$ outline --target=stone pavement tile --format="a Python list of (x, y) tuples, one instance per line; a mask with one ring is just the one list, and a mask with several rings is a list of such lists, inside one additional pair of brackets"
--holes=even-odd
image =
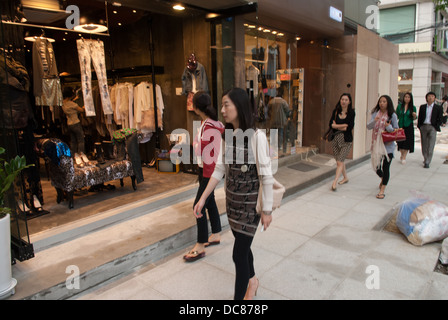
[(402, 234), (398, 234), (385, 232), (377, 232), (382, 235), (377, 240), (376, 244), (370, 247), (368, 254), (369, 257), (377, 259), (382, 259), (402, 268), (407, 268), (429, 272), (434, 270), (440, 251), (440, 243), (432, 243), (421, 246), (415, 246), (408, 241)]
[(366, 202), (361, 203), (351, 209), (347, 214), (340, 218), (337, 222), (340, 225), (346, 226), (366, 231), (372, 230), (384, 218), (385, 214), (390, 206), (385, 207), (384, 210), (378, 210), (366, 204)]
[(362, 254), (366, 252), (371, 248), (376, 245), (379, 237), (378, 232), (362, 230), (339, 224), (337, 222), (329, 226), (312, 238), (317, 241), (332, 247), (358, 254)]
[(356, 280), (348, 278), (341, 283), (332, 293), (329, 298), (333, 300), (408, 300), (411, 298), (399, 292), (394, 292), (383, 289), (375, 290), (377, 289), (369, 289), (366, 287), (365, 280)]
[(318, 218), (313, 217), (312, 214), (300, 214), (296, 212), (290, 212), (275, 220), (275, 226), (280, 228), (294, 232), (310, 237), (312, 237), (318, 233), (330, 224), (329, 220), (325, 220)]
[(277, 294), (284, 296), (288, 299), (298, 300), (303, 299), (312, 299), (317, 300), (326, 299), (344, 279), (342, 276), (336, 276), (326, 271), (322, 272), (295, 259), (286, 258), (260, 277), (260, 285)]
[[(151, 272), (138, 276), (137, 280), (141, 281), (154, 290), (166, 296), (170, 299), (179, 300), (227, 300), (233, 298), (234, 284), (234, 275), (203, 262), (202, 259), (192, 263), (187, 264), (182, 261), (176, 259), (160, 266), (153, 270), (164, 269), (169, 273), (169, 277), (157, 278), (157, 272), (153, 273)], [(178, 265), (176, 271), (173, 270), (173, 265)], [(180, 264), (184, 268), (179, 268)]]
[(322, 204), (319, 198), (308, 202), (301, 207), (296, 209), (296, 213), (300, 215), (307, 215), (311, 217), (316, 218), (330, 222), (332, 222), (336, 220), (348, 212), (348, 208), (341, 208), (326, 204)]
[(336, 277), (347, 276), (353, 267), (357, 265), (360, 261), (361, 254), (350, 251), (348, 251), (316, 241), (312, 239), (306, 243), (292, 253), (289, 258), (297, 260), (301, 263), (308, 265), (314, 269), (323, 273), (327, 272)]
[[(399, 294), (410, 299), (419, 299), (430, 284), (432, 273), (432, 271), (425, 271), (405, 265), (396, 264), (395, 261), (389, 261), (385, 257), (366, 254), (366, 256), (363, 260), (350, 275), (349, 278), (357, 281), (366, 283), (369, 279), (376, 272), (379, 289), (388, 292)], [(375, 269), (367, 269), (372, 267)]]
[(446, 275), (434, 272), (432, 276), (432, 280), (428, 289), (424, 296), (422, 297), (423, 299), (434, 300), (448, 300), (448, 275)]
[(163, 300), (169, 298), (155, 291), (150, 288), (144, 283), (137, 278), (139, 277), (130, 276), (119, 280), (109, 286), (107, 285), (103, 287), (92, 293), (87, 294), (79, 298), (79, 300), (124, 300), (147, 299), (152, 299)]
[(310, 239), (309, 237), (296, 232), (289, 231), (282, 228), (276, 228), (276, 221), (273, 221), (270, 227), (266, 231), (262, 232), (258, 231), (254, 238), (252, 246), (255, 247), (259, 247), (274, 253), (281, 256), (285, 257), (289, 255), (304, 243)]

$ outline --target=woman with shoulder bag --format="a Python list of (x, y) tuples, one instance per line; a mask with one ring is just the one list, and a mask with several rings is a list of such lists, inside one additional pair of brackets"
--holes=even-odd
[(391, 132), (399, 128), (398, 123), (398, 118), (393, 105), (392, 99), (386, 95), (380, 97), (376, 106), (372, 111), (371, 119), (367, 124), (367, 129), (373, 129), (372, 134), (371, 156), (372, 164), (372, 168), (381, 179), (381, 182), (379, 186), (380, 191), (376, 196), (377, 199), (385, 199), (385, 190), (390, 178), (390, 167), (396, 145), (395, 140), (384, 144), (382, 137), (383, 131)]
[[(194, 214), (200, 215), (208, 195), (213, 191), (221, 179), (226, 175), (226, 209), (230, 226), (235, 239), (232, 256), (236, 271), (234, 300), (251, 300), (256, 295), (259, 284), (258, 279), (255, 275), (253, 256), (251, 249), (252, 241), (260, 221), (265, 231), (272, 222), (273, 190), (274, 179), (272, 175), (270, 158), (266, 135), (262, 132), (255, 133), (255, 123), (248, 96), (245, 90), (239, 88), (235, 88), (224, 93), (222, 100), (222, 114), (226, 123), (226, 134), (223, 136), (225, 140), (213, 174), (202, 196), (194, 208)], [(258, 214), (256, 208), (260, 183), (262, 181), (262, 213)], [(252, 153), (257, 150), (256, 155), (259, 166), (257, 167)], [(244, 139), (244, 135), (249, 136), (248, 140)]]
[[(193, 95), (193, 109), (196, 114), (200, 116), (203, 121), (195, 140), (193, 144), (197, 156), (198, 154), (199, 180), (199, 187), (193, 207), (198, 202), (210, 179), (215, 167), (216, 159), (218, 156), (221, 145), (221, 136), (224, 131), (224, 126), (217, 118), (217, 113), (212, 104), (210, 94), (200, 91)], [(191, 250), (183, 257), (186, 262), (193, 262), (205, 256), (205, 248), (212, 245), (220, 244), (221, 221), (215, 198), (213, 191), (206, 200), (204, 208), (202, 209), (201, 216), (196, 218), (197, 226), (197, 242), (193, 249)], [(207, 208), (212, 232), (211, 237), (208, 237), (208, 226), (206, 212)]]
[[(350, 93), (343, 93), (341, 96), (333, 112), (328, 126), (333, 130), (333, 137), (331, 141), (333, 154), (337, 164), (336, 174), (331, 189), (331, 190), (336, 192), (337, 184), (341, 185), (346, 183), (349, 181), (346, 170), (345, 160), (352, 146), (353, 140), (353, 136), (352, 131), (354, 127), (355, 112), (352, 106), (352, 99)], [(343, 175), (343, 179), (339, 181), (341, 174)]]

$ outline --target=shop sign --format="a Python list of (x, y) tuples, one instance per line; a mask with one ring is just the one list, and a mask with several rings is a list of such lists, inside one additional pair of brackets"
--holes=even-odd
[(342, 16), (342, 11), (332, 6), (330, 6), (330, 18), (336, 21), (341, 22), (342, 22), (343, 14)]

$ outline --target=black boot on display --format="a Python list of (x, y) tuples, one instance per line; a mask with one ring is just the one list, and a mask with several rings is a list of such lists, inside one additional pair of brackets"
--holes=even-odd
[(126, 148), (124, 140), (123, 142), (116, 142), (117, 158), (118, 161), (124, 160), (126, 157)]
[(97, 160), (99, 164), (104, 164), (105, 162), (103, 154), (103, 150), (101, 144), (102, 143), (97, 142), (93, 145), (95, 146), (96, 156), (96, 160)]
[(112, 141), (102, 141), (102, 145), (104, 153), (104, 155), (105, 159), (109, 160), (113, 160), (115, 159), (114, 152), (114, 147), (112, 143)]

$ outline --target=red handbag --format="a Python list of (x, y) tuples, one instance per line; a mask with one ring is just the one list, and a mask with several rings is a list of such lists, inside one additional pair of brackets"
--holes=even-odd
[(382, 134), (382, 138), (384, 143), (395, 141), (399, 142), (400, 141), (404, 141), (406, 140), (406, 136), (403, 128), (399, 128), (401, 129), (397, 129), (392, 132), (383, 131)]

